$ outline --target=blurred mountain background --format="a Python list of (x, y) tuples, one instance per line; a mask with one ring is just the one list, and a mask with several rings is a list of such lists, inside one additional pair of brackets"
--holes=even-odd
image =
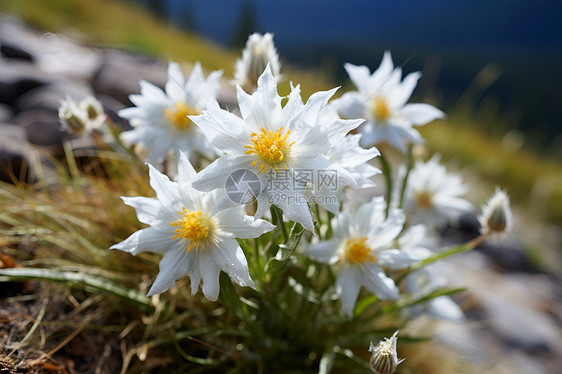
[(481, 91), (478, 100), (490, 100), (507, 116), (509, 127), (500, 130), (520, 129), (528, 138), (527, 142), (540, 149), (558, 155), (557, 150), (562, 147), (562, 99), (558, 92), (562, 80), (562, 2), (553, 0), (500, 0), (491, 2), (484, 0), (461, 0), (457, 1), (435, 0), (420, 1), (410, 0), (382, 1), (342, 0), (287, 0), (282, 2), (267, 0), (206, 0), (129, 0), (143, 5), (178, 28), (193, 31), (225, 47), (242, 48), (248, 34), (254, 31), (273, 32), (281, 56), (290, 63), (309, 68), (322, 68), (334, 82), (345, 82), (347, 77), (343, 68), (343, 62), (368, 65), (372, 69), (378, 67), (384, 49), (391, 50), (397, 65), (405, 62), (404, 71), (424, 70), (425, 78), (420, 81), (419, 95), (431, 94), (446, 108), (452, 106), (466, 91), (481, 70), (488, 67), (487, 86)]
[[(498, 185), (507, 188), (514, 201), (524, 204), (528, 221), (540, 223), (542, 217), (557, 225), (562, 223), (562, 101), (558, 87), (562, 86), (562, 3), (551, 0), (524, 0), (506, 1), (461, 0), (454, 2), (439, 0), (416, 1), (410, 0), (382, 1), (288, 0), (281, 2), (269, 0), (119, 0), (1, 0), (0, 11), (17, 17), (42, 32), (56, 32), (101, 51), (108, 65), (127, 73), (126, 63), (103, 51), (118, 49), (142, 55), (158, 65), (158, 73), (165, 74), (165, 60), (192, 63), (199, 60), (206, 70), (223, 69), (227, 80), (232, 78), (234, 64), (250, 32), (273, 32), (282, 61), (285, 80), (280, 86), (280, 93), (288, 93), (290, 80), (300, 83), (305, 98), (313, 92), (343, 85), (338, 95), (353, 88), (343, 68), (344, 61), (376, 69), (385, 50), (391, 50), (396, 65), (401, 65), (406, 73), (421, 70), (424, 74), (411, 100), (431, 103), (445, 111), (448, 118), (419, 128), (428, 144), (428, 154), (438, 152), (455, 168), (462, 168), (473, 174), (470, 182), (481, 186), (472, 190), (474, 201), (481, 201)], [(121, 74), (112, 84), (119, 82), (128, 89), (120, 93), (122, 105), (129, 105), (126, 94), (138, 92), (137, 77), (126, 81)], [(531, 230), (542, 241), (540, 230)]]

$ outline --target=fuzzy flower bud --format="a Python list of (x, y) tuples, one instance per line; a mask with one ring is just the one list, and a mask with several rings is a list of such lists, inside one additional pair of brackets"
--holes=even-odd
[(370, 365), (373, 371), (378, 374), (391, 374), (395, 372), (396, 368), (404, 359), (398, 359), (396, 349), (397, 335), (398, 331), (396, 331), (390, 339), (386, 338), (380, 341), (377, 346), (370, 342), (369, 352), (372, 352), (372, 356), (370, 360)]
[(87, 114), (88, 119), (94, 121), (98, 119), (98, 117), (105, 113), (101, 104), (101, 103), (92, 96), (89, 96), (80, 101), (79, 107)]
[(280, 68), (279, 57), (273, 42), (273, 34), (267, 33), (263, 35), (256, 33), (250, 35), (242, 54), (242, 58), (237, 60), (235, 66), (235, 83), (248, 92), (252, 92), (256, 90), (257, 86), (257, 81), (264, 71), (268, 63), (270, 63), (271, 70), (274, 77), (278, 81), (280, 77)]
[(82, 135), (91, 131), (85, 112), (80, 108), (75, 101), (70, 98), (66, 98), (68, 99), (62, 101), (58, 113), (61, 123), (65, 130), (72, 134)]
[(482, 227), (483, 234), (491, 233), (495, 233), (499, 234), (509, 232), (512, 227), (512, 213), (510, 207), (509, 198), (507, 194), (498, 188), (496, 188), (496, 192), (482, 208), (482, 213), (480, 220)]

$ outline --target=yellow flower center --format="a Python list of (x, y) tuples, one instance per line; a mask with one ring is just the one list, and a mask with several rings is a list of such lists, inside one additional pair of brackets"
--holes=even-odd
[(376, 257), (372, 254), (372, 250), (366, 245), (367, 237), (362, 237), (358, 239), (350, 239), (346, 241), (345, 248), (345, 259), (350, 262), (356, 264), (360, 264), (364, 262), (376, 262)]
[(391, 115), (391, 112), (385, 99), (379, 96), (375, 96), (372, 103), (372, 114), (374, 118), (378, 121), (383, 122), (387, 120)]
[[(263, 128), (260, 128), (259, 134), (255, 132), (251, 134), (251, 138), (252, 146), (244, 146), (247, 149), (246, 154), (256, 154), (261, 160), (260, 169), (262, 173), (270, 167), (274, 167), (277, 172), (280, 163), (281, 164), (285, 159), (289, 149), (295, 142), (291, 143), (287, 145), (287, 139), (290, 133), (290, 128), (283, 136), (283, 127), (282, 127), (275, 131), (267, 131)], [(253, 162), (252, 167), (256, 166), (257, 160)], [(288, 169), (286, 165), (283, 165), (284, 169)]]
[(418, 206), (423, 209), (430, 209), (432, 206), (432, 195), (425, 191), (421, 191), (416, 194), (416, 201)]
[(180, 238), (190, 240), (190, 244), (187, 250), (188, 253), (200, 243), (203, 242), (202, 245), (205, 246), (207, 240), (212, 230), (212, 223), (208, 217), (202, 215), (202, 211), (191, 212), (184, 207), (182, 212), (177, 213), (183, 216), (177, 221), (170, 224), (177, 227), (176, 234), (172, 239)]
[(199, 115), (201, 111), (197, 108), (193, 108), (188, 106), (182, 102), (176, 102), (174, 110), (167, 108), (164, 111), (165, 117), (172, 122), (177, 129), (184, 130), (188, 129), (191, 126), (192, 122), (187, 116), (192, 115)]

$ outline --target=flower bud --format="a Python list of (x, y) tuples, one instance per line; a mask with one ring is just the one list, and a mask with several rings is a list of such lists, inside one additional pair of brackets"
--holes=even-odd
[(505, 192), (497, 188), (496, 187), (496, 192), (482, 208), (482, 213), (480, 220), (482, 227), (483, 234), (492, 233), (505, 233), (510, 231), (512, 227), (512, 214), (509, 202), (509, 198)]
[(396, 368), (404, 359), (398, 359), (396, 349), (397, 335), (398, 331), (396, 331), (390, 339), (386, 338), (380, 341), (377, 346), (374, 346), (372, 342), (370, 343), (369, 352), (372, 352), (372, 356), (370, 360), (370, 365), (373, 371), (378, 374), (391, 374), (395, 372)]
[(250, 35), (243, 51), (241, 59), (237, 60), (235, 67), (235, 83), (239, 85), (248, 92), (253, 92), (257, 87), (257, 81), (264, 71), (269, 62), (273, 76), (278, 80), (280, 76), (279, 73), (280, 67), (279, 58), (273, 42), (273, 36), (270, 32), (263, 35), (255, 33)]
[(65, 130), (72, 134), (81, 135), (90, 131), (91, 130), (85, 114), (71, 98), (66, 98), (68, 99), (62, 101), (58, 113), (61, 123)]
[(89, 120), (95, 120), (104, 113), (101, 103), (92, 96), (88, 96), (81, 101), (79, 105), (82, 110), (86, 113)]

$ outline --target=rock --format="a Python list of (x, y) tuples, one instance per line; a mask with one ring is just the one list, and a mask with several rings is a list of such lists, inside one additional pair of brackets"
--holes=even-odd
[(15, 63), (11, 61), (2, 60), (0, 64), (0, 103), (5, 103), (13, 106), (17, 98), (24, 93), (29, 91), (35, 88), (43, 86), (47, 84), (51, 81), (52, 77), (38, 69), (34, 65), (25, 63)]
[(489, 318), (487, 323), (496, 333), (500, 335), (507, 346), (527, 351), (532, 353), (549, 352), (562, 352), (562, 343), (557, 325), (549, 317), (541, 312), (513, 302), (501, 295), (495, 294), (493, 295), (486, 295), (483, 301), (483, 306)]
[(5, 58), (15, 59), (29, 62), (33, 62), (34, 60), (31, 54), (15, 45), (11, 45), (5, 40), (0, 40), (0, 55)]
[(15, 101), (14, 105), (18, 110), (23, 111), (30, 109), (37, 109), (41, 108), (45, 109), (49, 109), (57, 112), (61, 102), (68, 96), (78, 101), (87, 96), (91, 95), (92, 92), (90, 86), (67, 80), (56, 80), (47, 85), (33, 89), (23, 94)]
[(54, 77), (59, 77), (63, 76), (87, 80), (90, 80), (94, 73), (99, 68), (99, 64), (101, 57), (97, 51), (91, 48), (82, 47), (65, 36), (60, 34), (49, 33), (39, 33), (27, 27), (20, 21), (11, 17), (4, 16), (0, 16), (0, 40), (8, 41), (8, 45), (28, 54), (38, 68), (42, 71), (52, 75)]
[(14, 114), (14, 110), (9, 106), (4, 104), (0, 104), (0, 122), (9, 122), (9, 121), (12, 117)]
[(58, 118), (57, 112), (45, 109), (31, 109), (18, 114), (11, 120), (15, 123), (23, 127), (27, 133), (28, 138), (30, 143), (41, 146), (49, 146), (56, 145), (52, 148), (57, 154), (62, 152), (62, 141), (68, 135), (62, 131)]
[(164, 86), (167, 79), (167, 66), (147, 57), (139, 56), (113, 50), (109, 50), (103, 54), (103, 61), (100, 68), (95, 75), (92, 84), (96, 94), (102, 94), (111, 96), (128, 106), (132, 105), (127, 97), (131, 94), (138, 94), (140, 91), (139, 81), (144, 80), (154, 84), (160, 87)]
[(118, 111), (127, 107), (126, 105), (111, 96), (105, 95), (99, 95), (95, 96), (102, 104), (105, 112), (111, 121), (117, 125), (123, 130), (128, 130), (132, 129), (128, 121), (118, 116)]

